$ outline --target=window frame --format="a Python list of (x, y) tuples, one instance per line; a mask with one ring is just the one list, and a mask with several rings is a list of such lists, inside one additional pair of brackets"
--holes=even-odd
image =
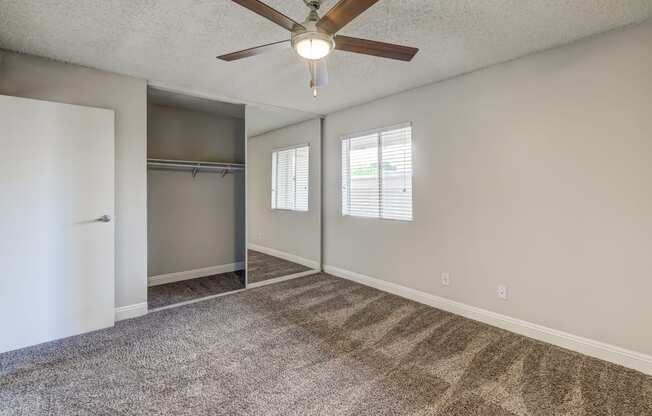
[[(271, 154), (271, 161), (269, 189), (270, 194), (268, 200), (270, 202), (269, 209), (274, 212), (282, 212), (302, 214), (303, 213), (309, 213), (311, 209), (311, 197), (310, 193), (311, 185), (311, 160), (312, 156), (311, 145), (310, 143), (301, 143), (272, 149)], [(302, 210), (274, 207), (274, 202), (275, 188), (274, 177), (278, 175), (278, 169), (275, 169), (274, 162), (275, 156), (280, 152), (295, 149), (304, 148), (308, 148), (308, 185), (307, 206), (307, 210)], [(294, 185), (296, 186), (296, 180)], [(296, 187), (295, 191), (296, 194)]]
[[(339, 185), (338, 194), (339, 212), (341, 218), (350, 218), (358, 220), (383, 221), (406, 223), (414, 223), (416, 218), (415, 211), (414, 197), (415, 181), (415, 140), (414, 127), (412, 121), (408, 121), (382, 127), (358, 131), (341, 136), (338, 144), (339, 148)], [(367, 135), (378, 134), (378, 154), (382, 155), (381, 133), (388, 131), (395, 130), (410, 127), (411, 161), (411, 176), (410, 174), (412, 188), (411, 199), (411, 206), (412, 212), (411, 219), (407, 220), (406, 219), (388, 218), (380, 216), (370, 217), (372, 216), (360, 216), (348, 214), (344, 214), (342, 193), (344, 181), (343, 172), (343, 164), (342, 143), (346, 140)], [(382, 190), (382, 167), (379, 163), (379, 190)], [(382, 211), (382, 192), (379, 202)], [(380, 155), (378, 160), (380, 163)]]

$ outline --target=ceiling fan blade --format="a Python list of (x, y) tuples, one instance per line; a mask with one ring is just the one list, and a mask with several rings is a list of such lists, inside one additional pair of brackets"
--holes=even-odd
[(330, 34), (334, 34), (351, 21), (370, 7), (375, 4), (378, 0), (340, 0), (334, 7), (329, 10), (327, 14), (322, 17), (317, 24), (318, 28)]
[(244, 7), (261, 16), (266, 18), (290, 31), (301, 29), (305, 29), (303, 26), (287, 16), (264, 3), (258, 0), (231, 0), (234, 2)]
[(335, 38), (335, 49), (345, 51), (393, 59), (405, 61), (411, 61), (419, 50), (418, 48), (409, 47), (364, 39), (338, 35)]
[(271, 51), (280, 49), (284, 49), (290, 47), (290, 40), (285, 40), (277, 42), (256, 47), (223, 55), (217, 57), (218, 59), (226, 61), (232, 61), (262, 54)]

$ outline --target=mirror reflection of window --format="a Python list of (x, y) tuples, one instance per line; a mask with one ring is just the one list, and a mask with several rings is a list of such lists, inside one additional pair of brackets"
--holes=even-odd
[(305, 212), (309, 210), (309, 155), (310, 147), (306, 145), (274, 151), (272, 154), (272, 180), (271, 205), (272, 209), (295, 211), (301, 211)]

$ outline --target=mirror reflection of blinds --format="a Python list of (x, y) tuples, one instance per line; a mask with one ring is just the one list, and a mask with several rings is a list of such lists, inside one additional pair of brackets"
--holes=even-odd
[(308, 211), (309, 205), (309, 146), (298, 147), (276, 151), (272, 152), (272, 209), (300, 211)]
[(357, 136), (348, 137), (342, 140), (342, 215), (412, 221), (412, 135), (411, 124), (404, 125)]
[(308, 211), (309, 205), (309, 147), (307, 146), (295, 148), (295, 210), (302, 211)]

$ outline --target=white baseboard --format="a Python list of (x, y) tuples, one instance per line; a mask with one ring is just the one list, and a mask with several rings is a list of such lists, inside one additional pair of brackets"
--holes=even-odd
[(148, 314), (148, 307), (147, 302), (143, 302), (145, 303), (141, 303), (115, 308), (115, 321), (119, 321), (139, 317)]
[(271, 248), (251, 243), (248, 243), (248, 249), (249, 249), (283, 259), (292, 262), (297, 263), (310, 268), (320, 270), (321, 264), (317, 261), (312, 260)]
[(169, 283), (197, 278), (242, 270), (245, 268), (244, 262), (237, 262), (235, 263), (208, 267), (186, 271), (172, 273), (153, 276), (148, 277), (148, 286), (155, 286)]
[(614, 363), (652, 375), (652, 356), (593, 340), (585, 338), (543, 326), (454, 301), (424, 292), (332, 266), (324, 265), (324, 272), (343, 278), (421, 303), (519, 334), (583, 354)]
[(248, 283), (246, 288), (254, 288), (264, 286), (281, 282), (298, 278), (303, 277), (314, 274), (320, 273), (320, 270), (309, 270), (307, 271), (301, 272), (288, 275), (276, 278), (269, 279), (264, 281), (253, 283)]

